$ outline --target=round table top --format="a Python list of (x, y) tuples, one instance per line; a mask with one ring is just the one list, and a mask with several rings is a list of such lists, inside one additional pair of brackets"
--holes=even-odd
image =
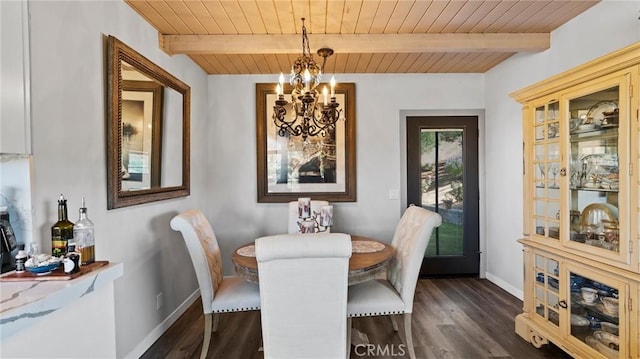
[[(353, 252), (349, 262), (349, 285), (360, 283), (377, 277), (386, 272), (386, 268), (394, 253), (394, 249), (389, 245), (371, 238), (362, 236), (352, 235), (351, 237), (353, 248)], [(246, 280), (257, 283), (258, 281), (258, 268), (257, 261), (254, 253), (251, 257), (251, 248), (254, 244), (250, 243), (236, 249), (232, 256), (232, 260), (235, 266), (237, 273)], [(243, 255), (237, 252), (244, 252)]]

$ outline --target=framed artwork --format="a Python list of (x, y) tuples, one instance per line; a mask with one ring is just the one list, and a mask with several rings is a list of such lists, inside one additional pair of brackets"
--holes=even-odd
[[(273, 108), (277, 98), (275, 83), (256, 83), (257, 153), (257, 183), (259, 203), (283, 203), (296, 200), (300, 197), (309, 197), (316, 200), (326, 200), (332, 202), (352, 202), (356, 201), (355, 90), (355, 83), (338, 83), (335, 88), (336, 101), (340, 104), (341, 116), (333, 131), (329, 131), (324, 135), (309, 136), (305, 142), (300, 136), (280, 136), (273, 119)], [(291, 93), (291, 87), (285, 87), (284, 93)], [(329, 84), (319, 84), (317, 88), (321, 89)], [(290, 96), (285, 95), (285, 99), (290, 102)]]
[(122, 189), (131, 191), (147, 189), (160, 185), (161, 164), (160, 157), (162, 150), (162, 128), (163, 86), (153, 81), (139, 81), (127, 80), (123, 82), (122, 97), (122, 160)]

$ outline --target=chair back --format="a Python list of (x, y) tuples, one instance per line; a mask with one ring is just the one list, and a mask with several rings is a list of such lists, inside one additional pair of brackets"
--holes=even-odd
[[(291, 234), (300, 233), (300, 228), (298, 224), (299, 219), (298, 214), (298, 201), (290, 201), (289, 204), (288, 229), (287, 233)], [(311, 209), (312, 213), (316, 212), (319, 213), (322, 206), (330, 205), (328, 201), (320, 200), (311, 200)], [(326, 232), (330, 232), (330, 228), (328, 228)]]
[(258, 238), (255, 242), (258, 266), (261, 308), (261, 321), (265, 358), (347, 358), (347, 318), (346, 311), (349, 261), (351, 254), (351, 243), (350, 236), (346, 234), (315, 233), (317, 234), (292, 234), (271, 236)]
[(170, 223), (171, 228), (176, 231), (180, 231), (185, 242), (193, 264), (200, 290), (205, 314), (212, 312), (212, 304), (216, 291), (223, 279), (223, 275), (222, 262), (220, 250), (215, 234), (208, 220), (200, 210), (189, 210), (178, 215), (173, 218)]
[(424, 255), (434, 228), (438, 227), (442, 223), (442, 219), (441, 215), (418, 206), (409, 206), (402, 216), (396, 228), (392, 243), (395, 253), (389, 266), (387, 277), (400, 295), (405, 305), (405, 313), (412, 313), (413, 299), (420, 269)]

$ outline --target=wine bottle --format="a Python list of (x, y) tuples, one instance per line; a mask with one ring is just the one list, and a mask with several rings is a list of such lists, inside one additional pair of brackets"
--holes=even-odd
[(81, 266), (95, 262), (95, 238), (94, 225), (91, 220), (88, 219), (84, 196), (82, 202), (82, 206), (79, 210), (79, 220), (75, 223), (73, 231), (76, 244), (76, 248), (80, 253), (80, 258)]
[(73, 230), (74, 224), (68, 220), (67, 213), (67, 201), (61, 193), (58, 203), (58, 221), (51, 227), (52, 243), (52, 256), (58, 257), (66, 255), (68, 251), (67, 245), (69, 240), (73, 238)]

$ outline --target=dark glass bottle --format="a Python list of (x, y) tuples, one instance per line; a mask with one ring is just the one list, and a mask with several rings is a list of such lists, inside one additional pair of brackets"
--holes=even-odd
[(51, 227), (52, 241), (52, 256), (60, 257), (67, 254), (68, 250), (68, 241), (73, 239), (73, 228), (74, 224), (68, 220), (67, 209), (67, 201), (61, 193), (58, 203), (58, 221)]

